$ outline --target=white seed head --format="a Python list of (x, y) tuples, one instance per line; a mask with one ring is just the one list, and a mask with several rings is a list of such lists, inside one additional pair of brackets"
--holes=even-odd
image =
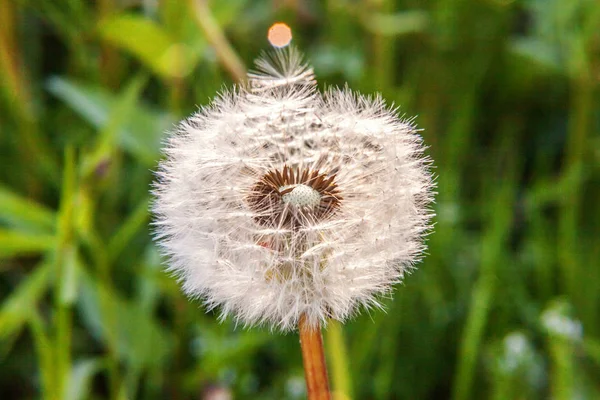
[(425, 249), (423, 238), (429, 232), (434, 186), (422, 140), (411, 121), (398, 118), (396, 110), (387, 108), (381, 97), (367, 98), (346, 89), (331, 89), (322, 95), (317, 91), (312, 69), (302, 63), (300, 54), (288, 48), (258, 61), (259, 72), (249, 74), (249, 85), (222, 94), (211, 104), (182, 122), (170, 136), (165, 150), (166, 159), (160, 163), (155, 188), (156, 239), (169, 259), (169, 268), (180, 277), (184, 291), (191, 296), (201, 298), (210, 309), (219, 307), (223, 318), (230, 315), (247, 325), (265, 323), (282, 330), (294, 329), (303, 314), (309, 324), (325, 323), (330, 318), (344, 321), (362, 307), (381, 307), (378, 298), (388, 293), (417, 262)]
[(279, 188), (280, 193), (281, 192), (287, 189), (293, 189), (289, 192), (281, 196), (281, 201), (285, 204), (289, 203), (293, 206), (300, 207), (308, 207), (313, 208), (319, 205), (321, 201), (321, 196), (318, 191), (309, 186), (302, 184), (295, 185), (286, 185)]

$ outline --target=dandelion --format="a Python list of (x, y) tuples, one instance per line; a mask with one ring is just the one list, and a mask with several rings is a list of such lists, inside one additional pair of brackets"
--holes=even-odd
[(387, 295), (420, 258), (425, 248), (423, 240), (430, 227), (433, 182), (423, 144), (412, 121), (399, 118), (395, 109), (388, 108), (380, 97), (368, 98), (346, 89), (331, 89), (323, 94), (318, 92), (312, 70), (293, 48), (278, 51), (257, 61), (257, 71), (249, 74), (247, 85), (222, 94), (211, 104), (182, 122), (168, 140), (165, 159), (160, 165), (155, 186), (157, 239), (169, 259), (169, 268), (180, 277), (185, 292), (193, 297), (202, 299), (209, 309), (219, 308), (223, 319), (230, 315), (246, 326), (262, 324), (284, 331), (295, 329), (300, 324), (312, 332), (330, 319), (344, 321), (363, 308), (379, 308), (382, 295)]

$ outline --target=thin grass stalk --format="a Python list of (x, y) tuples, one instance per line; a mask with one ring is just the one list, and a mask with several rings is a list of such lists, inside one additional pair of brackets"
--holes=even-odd
[(504, 157), (500, 158), (498, 168), (504, 170), (500, 178), (502, 185), (498, 187), (489, 202), (487, 228), (482, 243), (480, 275), (474, 287), (470, 305), (469, 314), (463, 331), (453, 391), (453, 400), (464, 400), (472, 398), (473, 383), (476, 376), (476, 369), (487, 323), (497, 290), (498, 269), (501, 268), (501, 258), (511, 227), (519, 168), (519, 162), (516, 158), (518, 151), (515, 145), (515, 141), (521, 128), (521, 121), (516, 118), (508, 118), (500, 132), (502, 153)]
[[(572, 69), (571, 96), (569, 115), (569, 121), (568, 140), (564, 157), (563, 168), (563, 176), (577, 175), (576, 183), (564, 197), (562, 204), (558, 227), (559, 239), (558, 253), (565, 290), (571, 298), (574, 305), (578, 307), (586, 304), (585, 291), (581, 289), (581, 282), (584, 275), (581, 271), (581, 238), (579, 237), (582, 199), (582, 185), (583, 181), (586, 150), (586, 146), (593, 116), (594, 88), (594, 81), (584, 56), (577, 51)], [(581, 53), (585, 52), (582, 48)]]
[(73, 233), (74, 217), (74, 206), (73, 202), (76, 183), (76, 174), (75, 153), (72, 147), (68, 147), (65, 152), (65, 156), (62, 191), (61, 196), (61, 207), (58, 225), (56, 255), (54, 262), (55, 281), (54, 294), (54, 307), (55, 311), (54, 322), (53, 367), (55, 371), (55, 395), (59, 398), (63, 398), (68, 389), (70, 375), (72, 364), (71, 352), (72, 332), (72, 303), (64, 296), (66, 281), (65, 277), (66, 265), (72, 259), (75, 249)]
[(49, 336), (44, 322), (37, 310), (33, 310), (30, 315), (28, 321), (36, 353), (39, 371), (40, 383), (40, 399), (57, 399), (59, 398), (56, 392), (56, 372), (54, 368), (53, 356), (51, 340)]
[[(394, 59), (394, 39), (387, 37), (380, 33), (376, 33), (371, 36), (372, 54), (373, 82), (377, 91), (385, 94), (390, 92), (393, 87)], [(373, 9), (370, 12), (391, 13), (393, 10), (393, 4), (387, 0), (371, 0), (368, 5)], [(369, 12), (369, 10), (364, 11)]]
[(246, 77), (246, 71), (243, 63), (228, 41), (219, 25), (210, 11), (206, 0), (190, 0), (190, 5), (194, 13), (195, 19), (201, 29), (210, 43), (214, 48), (219, 60), (235, 80), (241, 82), (245, 81)]
[(325, 359), (321, 332), (319, 326), (316, 327), (307, 325), (306, 317), (302, 316), (299, 323), (299, 331), (303, 360), (308, 400), (328, 400), (331, 398), (329, 388), (327, 369)]
[(344, 340), (343, 329), (343, 325), (338, 321), (333, 320), (329, 322), (326, 334), (326, 339), (331, 370), (334, 392), (336, 396), (346, 399), (352, 399), (351, 380), (349, 370), (347, 350)]
[(568, 339), (561, 337), (550, 337), (549, 352), (552, 360), (551, 371), (550, 390), (552, 394), (552, 398), (558, 400), (568, 400), (577, 398), (576, 379), (576, 371), (573, 359), (575, 352), (573, 345)]
[[(109, 378), (108, 382), (112, 400), (119, 398), (119, 388), (121, 379), (120, 376), (118, 362), (118, 351), (117, 314), (112, 304), (112, 299), (108, 298), (106, 290), (99, 290), (100, 296), (100, 303), (103, 321), (106, 325), (105, 338), (109, 349), (107, 356), (107, 369)], [(96, 261), (96, 277), (100, 284), (112, 292), (114, 287), (110, 272), (110, 266), (104, 249), (95, 231), (90, 240), (90, 247), (97, 249)]]
[[(46, 178), (49, 183), (53, 183), (59, 180), (58, 164), (54, 158), (46, 139), (39, 132), (35, 115), (34, 102), (32, 98), (30, 81), (27, 76), (27, 72), (23, 64), (21, 48), (17, 39), (17, 28), (14, 23), (19, 19), (19, 6), (8, 2), (3, 5), (3, 9), (0, 13), (0, 91), (4, 92), (7, 102), (19, 127), (20, 139), (17, 143), (24, 163), (35, 168), (35, 172)], [(33, 179), (28, 179), (28, 191), (34, 195), (38, 190), (38, 183)]]
[[(121, 61), (117, 50), (110, 44), (106, 42), (102, 42), (101, 44), (99, 61), (100, 79), (104, 85), (114, 89), (118, 87), (120, 79)], [(97, 4), (97, 13), (99, 21), (108, 18), (119, 11), (114, 0), (100, 0)]]

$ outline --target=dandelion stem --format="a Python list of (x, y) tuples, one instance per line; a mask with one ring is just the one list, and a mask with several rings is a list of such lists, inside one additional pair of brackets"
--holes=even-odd
[(330, 396), (327, 372), (323, 347), (321, 331), (319, 326), (309, 326), (306, 322), (306, 318), (304, 315), (300, 318), (299, 327), (299, 332), (304, 366), (308, 400), (330, 400)]

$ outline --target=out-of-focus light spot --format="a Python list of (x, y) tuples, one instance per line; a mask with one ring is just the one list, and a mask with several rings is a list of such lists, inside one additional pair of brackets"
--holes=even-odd
[(291, 42), (292, 38), (292, 33), (290, 28), (287, 24), (283, 23), (275, 23), (269, 28), (268, 33), (268, 39), (272, 46), (277, 47), (285, 47)]

